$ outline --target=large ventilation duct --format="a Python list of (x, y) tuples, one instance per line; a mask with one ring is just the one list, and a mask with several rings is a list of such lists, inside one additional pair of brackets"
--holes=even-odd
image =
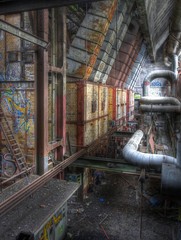
[(157, 78), (165, 78), (169, 80), (171, 84), (172, 90), (172, 95), (174, 96), (176, 95), (176, 91), (175, 87), (177, 78), (177, 76), (173, 71), (167, 70), (157, 70), (153, 71), (145, 77), (145, 79), (143, 83), (143, 94), (144, 96), (148, 96), (149, 94), (150, 85), (151, 81), (152, 81)]
[(140, 107), (139, 107), (142, 112), (157, 112), (170, 113), (177, 112), (175, 113), (180, 113), (181, 111), (181, 106), (170, 106), (154, 105), (140, 105)]
[(177, 98), (171, 97), (143, 97), (140, 99), (140, 103), (143, 104), (167, 104), (180, 106), (181, 103), (180, 102)]
[(137, 130), (132, 137), (128, 142), (123, 149), (123, 155), (125, 159), (126, 160), (134, 165), (136, 165), (145, 168), (149, 168), (160, 169), (162, 165), (162, 163), (175, 164), (176, 166), (177, 162), (177, 159), (173, 157), (165, 155), (155, 154), (143, 153), (138, 151), (138, 148), (142, 138), (143, 138), (144, 133), (140, 130)]
[[(179, 100), (175, 98), (171, 97), (142, 97), (140, 100), (141, 105), (140, 106), (140, 110), (144, 112), (167, 112), (165, 113), (175, 112), (180, 113), (181, 111), (181, 104)], [(163, 104), (170, 104), (164, 106)], [(162, 104), (160, 105), (155, 105), (157, 104)]]

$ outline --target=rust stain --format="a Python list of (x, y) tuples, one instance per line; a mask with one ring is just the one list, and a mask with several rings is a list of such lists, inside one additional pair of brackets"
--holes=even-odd
[(110, 11), (108, 14), (108, 20), (111, 21), (114, 15), (114, 13), (117, 7), (118, 3), (118, 1), (116, 0), (113, 2), (112, 8), (111, 6)]
[(89, 63), (90, 66), (94, 66), (95, 62), (96, 62), (97, 56), (96, 55), (92, 55), (90, 58)]
[(95, 49), (95, 53), (97, 56), (100, 50), (100, 47), (97, 45)]
[(98, 6), (99, 10), (97, 11), (101, 11), (106, 15), (106, 19), (104, 18), (97, 17), (97, 18), (90, 22), (92, 28), (97, 30), (101, 32), (93, 31), (95, 32), (91, 33), (87, 34), (87, 39), (88, 41), (86, 45), (85, 43), (85, 50), (90, 53), (91, 53), (88, 60), (87, 67), (84, 63), (76, 69), (73, 74), (78, 77), (82, 78), (85, 80), (89, 79), (91, 72), (92, 74), (93, 67), (97, 59), (97, 55), (98, 55), (106, 34), (108, 30), (110, 23), (114, 15), (114, 13), (117, 7), (118, 0), (115, 0), (111, 1), (101, 2)]
[(100, 41), (99, 43), (100, 39), (100, 38), (104, 39), (104, 35), (103, 35), (100, 33), (95, 32), (93, 33), (88, 35), (88, 40), (95, 42), (98, 44), (100, 44)]
[(87, 80), (89, 77), (92, 71), (92, 67), (87, 65), (87, 66), (82, 64), (74, 73), (74, 76), (78, 77), (84, 80)]
[(89, 42), (85, 44), (86, 46), (85, 47), (87, 51), (88, 52), (92, 53), (96, 55), (98, 55), (100, 48), (97, 44), (90, 42)]
[(86, 72), (84, 78), (82, 79), (87, 80), (88, 80), (88, 79), (90, 76), (92, 71), (92, 67), (87, 66), (86, 68)]

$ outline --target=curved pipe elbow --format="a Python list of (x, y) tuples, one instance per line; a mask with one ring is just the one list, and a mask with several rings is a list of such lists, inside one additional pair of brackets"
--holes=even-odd
[(154, 71), (153, 71), (146, 76), (143, 83), (143, 92), (144, 96), (148, 96), (149, 94), (149, 90), (150, 82), (157, 78), (164, 78), (168, 79), (171, 84), (172, 91), (172, 95), (175, 96), (175, 88), (174, 86), (177, 80), (177, 74), (175, 72), (168, 70), (156, 70)]
[(162, 164), (162, 163), (177, 164), (177, 159), (173, 157), (165, 155), (155, 154), (143, 153), (137, 150), (139, 146), (141, 140), (143, 136), (143, 132), (141, 130), (137, 130), (132, 137), (128, 142), (123, 149), (123, 157), (129, 162), (134, 165), (146, 168), (151, 168), (160, 169)]
[(131, 149), (128, 147), (123, 149), (123, 155), (125, 159), (126, 160), (134, 165), (141, 167), (148, 168), (160, 169), (162, 164), (162, 163), (177, 164), (177, 159), (173, 157), (165, 155), (155, 154), (143, 153), (133, 149)]
[(153, 71), (146, 76), (144, 81), (148, 81), (150, 82), (156, 78), (161, 78), (159, 77), (166, 78), (167, 78), (172, 82), (177, 80), (177, 76), (176, 75), (173, 71), (167, 70), (156, 70), (154, 71)]

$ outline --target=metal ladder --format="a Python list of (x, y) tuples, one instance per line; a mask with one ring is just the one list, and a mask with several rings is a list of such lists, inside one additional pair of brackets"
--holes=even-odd
[(25, 158), (18, 143), (13, 134), (13, 132), (11, 129), (10, 125), (4, 112), (1, 105), (0, 106), (0, 127), (6, 140), (8, 144), (9, 149), (17, 165), (17, 167), (20, 172), (26, 170), (27, 168), (27, 166)]

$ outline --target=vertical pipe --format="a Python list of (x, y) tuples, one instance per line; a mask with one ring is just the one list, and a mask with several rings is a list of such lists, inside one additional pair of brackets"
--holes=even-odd
[[(43, 49), (39, 47), (38, 50), (37, 59), (38, 63), (37, 68), (37, 119), (37, 173), (41, 175), (41, 174), (45, 173), (48, 169), (48, 52)], [(46, 41), (48, 41), (48, 10), (46, 9), (47, 10), (42, 10), (38, 11), (38, 19), (37, 32), (39, 36), (40, 37)]]
[(144, 81), (143, 84), (143, 96), (149, 96), (150, 85), (150, 81)]
[(180, 168), (181, 166), (181, 139), (179, 138), (177, 142), (177, 163)]
[(178, 78), (178, 55), (174, 54), (173, 53), (172, 59), (173, 57), (172, 64), (172, 70)]

